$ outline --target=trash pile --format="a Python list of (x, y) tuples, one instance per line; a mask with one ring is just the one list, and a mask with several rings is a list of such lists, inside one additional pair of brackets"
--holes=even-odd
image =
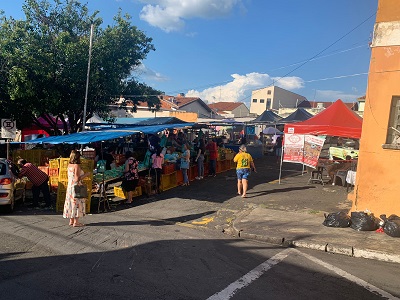
[(372, 231), (383, 232), (392, 237), (400, 237), (400, 217), (394, 214), (393, 214), (388, 217), (385, 215), (380, 215), (380, 218), (375, 217), (374, 214), (368, 211), (359, 211), (355, 212), (351, 212), (350, 216), (344, 212), (339, 212), (329, 213), (328, 215), (324, 214), (325, 219), (322, 224), (328, 227), (333, 227), (342, 228), (349, 227), (355, 230), (360, 231)]

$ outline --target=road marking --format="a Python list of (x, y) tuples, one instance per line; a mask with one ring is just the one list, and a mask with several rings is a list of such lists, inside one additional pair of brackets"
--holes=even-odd
[(304, 253), (296, 249), (292, 250), (295, 251), (313, 262), (318, 264), (334, 272), (340, 276), (359, 285), (360, 286), (373, 293), (376, 293), (388, 299), (400, 299), (383, 290), (355, 276), (350, 274), (343, 270), (323, 261), (312, 256)]
[(231, 284), (223, 290), (206, 299), (209, 300), (227, 300), (233, 297), (236, 292), (241, 289), (246, 287), (256, 280), (275, 265), (279, 263), (284, 259), (292, 252), (298, 253), (313, 262), (322, 266), (344, 278), (357, 284), (372, 293), (378, 294), (390, 300), (400, 300), (400, 299), (381, 289), (343, 270), (321, 260), (293, 248), (287, 248), (256, 267), (252, 270)]
[(251, 283), (256, 280), (272, 267), (280, 262), (289, 255), (292, 249), (291, 248), (287, 248), (272, 257), (263, 263), (259, 265), (249, 272), (231, 284), (223, 290), (211, 296), (206, 300), (227, 300), (233, 297), (236, 292), (241, 289), (247, 286)]
[(208, 218), (203, 218), (202, 221), (193, 221), (192, 224), (197, 225), (206, 225), (214, 220), (214, 217), (210, 217)]

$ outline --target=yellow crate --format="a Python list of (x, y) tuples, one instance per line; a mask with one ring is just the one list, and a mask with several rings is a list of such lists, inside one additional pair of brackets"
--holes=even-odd
[[(64, 193), (65, 194), (60, 193), (57, 197), (56, 206), (56, 212), (63, 212), (65, 201), (66, 194)], [(90, 192), (88, 198), (85, 202), (85, 207), (86, 213), (90, 213), (91, 198), (91, 194)]]
[(176, 172), (174, 172), (170, 174), (162, 174), (161, 177), (161, 190), (164, 191), (173, 188), (177, 186), (177, 179)]
[[(117, 198), (118, 197), (126, 199), (127, 197), (126, 193), (123, 191), (122, 187), (114, 187), (114, 194)], [(133, 197), (138, 197), (142, 195), (142, 190), (141, 186), (137, 186), (134, 192), (133, 193)]]
[(67, 181), (68, 179), (68, 173), (67, 169), (61, 169), (60, 167), (59, 171), (59, 175), (58, 177), (60, 181)]
[(93, 171), (94, 167), (94, 160), (90, 159), (87, 159), (81, 158), (81, 167), (84, 171), (88, 172), (86, 171)]
[(116, 197), (125, 198), (126, 198), (126, 195), (122, 188), (123, 187), (116, 187), (115, 185), (114, 190), (114, 194)]
[(59, 159), (50, 159), (49, 162), (49, 167), (52, 168), (59, 168)]
[(58, 191), (61, 192), (65, 192), (67, 189), (68, 182), (67, 181), (63, 181), (59, 180), (58, 183)]
[(54, 186), (58, 186), (58, 182), (59, 182), (58, 176), (56, 177), (49, 177), (49, 181), (50, 185)]
[(57, 198), (56, 207), (56, 212), (63, 212), (65, 200), (64, 198), (64, 201), (59, 201)]
[(59, 166), (60, 170), (63, 169), (67, 169), (69, 162), (70, 159), (68, 158), (60, 158), (59, 161)]

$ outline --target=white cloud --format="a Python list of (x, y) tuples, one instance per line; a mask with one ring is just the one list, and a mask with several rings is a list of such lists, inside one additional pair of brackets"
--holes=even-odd
[(167, 32), (178, 31), (184, 28), (186, 20), (197, 18), (212, 19), (228, 15), (237, 6), (242, 6), (242, 0), (141, 0), (139, 1), (146, 4), (142, 9), (140, 13), (140, 18), (153, 26), (158, 27)]
[(358, 101), (356, 99), (360, 97), (360, 94), (352, 94), (346, 93), (342, 91), (328, 90), (317, 90), (315, 94), (315, 101), (328, 102), (333, 102), (339, 99), (340, 99), (345, 102), (354, 102)]
[(160, 73), (157, 72), (148, 68), (142, 63), (137, 67), (135, 68), (134, 72), (135, 76), (145, 79), (147, 81), (154, 81), (161, 82), (166, 81), (169, 79), (168, 78)]
[(211, 103), (223, 101), (224, 102), (249, 102), (253, 90), (272, 85), (274, 81), (276, 86), (290, 90), (298, 89), (303, 87), (303, 80), (298, 77), (287, 77), (278, 81), (279, 78), (271, 77), (267, 74), (253, 72), (245, 75), (233, 74), (231, 76), (234, 80), (223, 85), (208, 88), (202, 91), (190, 90), (185, 95), (189, 97), (199, 97), (203, 100)]

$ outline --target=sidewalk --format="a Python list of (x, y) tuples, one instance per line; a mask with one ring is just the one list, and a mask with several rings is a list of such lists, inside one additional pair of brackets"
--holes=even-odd
[(400, 238), (394, 238), (386, 234), (373, 231), (357, 231), (351, 228), (333, 228), (322, 225), (325, 214), (341, 211), (349, 212), (352, 203), (347, 199), (348, 195), (345, 187), (319, 184), (308, 184), (309, 174), (299, 175), (299, 165), (291, 164), (284, 164), (280, 185), (278, 181), (278, 168), (268, 156), (255, 161), (259, 172), (250, 176), (248, 196), (244, 201), (248, 204), (237, 215), (232, 224), (234, 234), (246, 239), (254, 239), (289, 247), (300, 247), (357, 257), (400, 263)]
[(367, 231), (360, 232), (356, 231), (351, 228), (334, 228), (321, 225), (324, 219), (317, 215), (313, 215), (302, 212), (290, 212), (256, 207), (241, 213), (233, 223), (233, 228), (236, 234), (242, 238), (259, 240), (288, 247), (295, 247), (306, 248), (356, 257), (372, 259), (397, 263), (400, 263), (400, 239), (391, 237), (384, 233), (378, 233), (374, 231)]

